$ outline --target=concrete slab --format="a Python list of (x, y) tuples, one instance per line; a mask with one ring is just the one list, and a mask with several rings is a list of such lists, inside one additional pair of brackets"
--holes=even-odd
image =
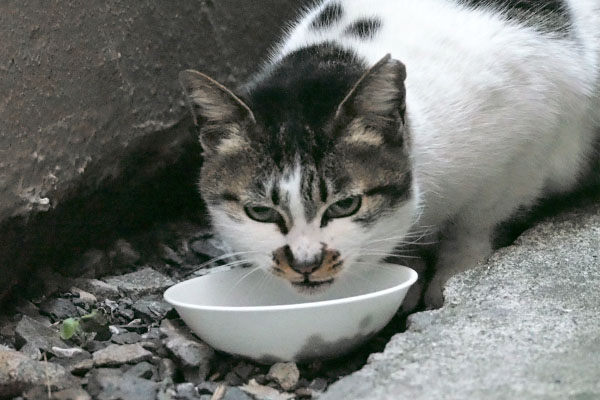
[(335, 383), (320, 399), (395, 399), (600, 399), (600, 203), (551, 218), (526, 232), (512, 245), (497, 251), (489, 261), (452, 279), (445, 290), (446, 302), (442, 309), (415, 314), (410, 319), (409, 330), (393, 337), (383, 353), (373, 355), (363, 369)]

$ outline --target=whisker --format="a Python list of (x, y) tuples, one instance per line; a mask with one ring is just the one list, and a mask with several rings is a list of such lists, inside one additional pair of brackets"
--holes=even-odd
[(215, 257), (197, 266), (195, 266), (196, 269), (200, 269), (205, 267), (206, 266), (221, 260), (228, 258), (234, 257), (245, 254), (251, 254), (260, 253), (260, 251), (241, 251), (239, 252), (229, 253)]
[(231, 287), (229, 292), (231, 293), (241, 282), (253, 273), (260, 269), (260, 266), (256, 266), (258, 267), (253, 268), (247, 273), (245, 274)]

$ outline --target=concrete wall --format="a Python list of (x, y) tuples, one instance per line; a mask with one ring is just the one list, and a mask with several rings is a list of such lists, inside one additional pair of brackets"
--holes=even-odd
[[(226, 84), (232, 85), (255, 70), (287, 21), (294, 16), (303, 2), (290, 0), (109, 0), (95, 3), (74, 0), (5, 0), (0, 2), (0, 294), (18, 275), (14, 271), (25, 271), (33, 267), (31, 257), (24, 253), (35, 251), (39, 241), (70, 222), (74, 236), (79, 225), (70, 220), (76, 217), (63, 209), (61, 216), (71, 216), (68, 222), (39, 216), (41, 213), (50, 215), (62, 205), (82, 196), (93, 200), (93, 193), (108, 182), (116, 182), (128, 168), (125, 161), (142, 151), (155, 157), (155, 163), (146, 160), (145, 166), (167, 165), (192, 146), (186, 122), (178, 124), (187, 114), (177, 80), (178, 71), (188, 68), (200, 69)], [(31, 228), (35, 222), (35, 231), (45, 231), (45, 235), (31, 235)], [(150, 169), (145, 175), (148, 179), (158, 168)], [(84, 218), (87, 212), (80, 211), (76, 218)], [(51, 245), (39, 243), (51, 253)], [(110, 208), (100, 207), (101, 211), (110, 213)], [(21, 247), (27, 237), (27, 247)]]

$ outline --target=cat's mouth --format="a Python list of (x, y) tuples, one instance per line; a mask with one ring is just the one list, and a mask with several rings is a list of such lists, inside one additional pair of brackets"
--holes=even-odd
[(315, 277), (313, 274), (306, 274), (302, 275), (298, 274), (293, 275), (282, 273), (282, 271), (277, 268), (273, 270), (274, 274), (288, 281), (294, 288), (302, 293), (309, 294), (320, 292), (327, 289), (333, 284), (336, 276), (332, 276), (331, 273), (326, 276), (317, 276), (322, 274), (317, 273)]
[(333, 282), (335, 278), (331, 278), (323, 280), (319, 280), (317, 281), (306, 278), (303, 281), (291, 282), (293, 286), (294, 286), (301, 289), (306, 288), (310, 289), (315, 288), (319, 288), (326, 287), (330, 286)]
[(302, 281), (291, 281), (292, 286), (300, 292), (306, 294), (313, 294), (324, 291), (333, 284), (335, 278), (330, 278), (328, 279), (315, 281), (315, 280), (306, 279)]

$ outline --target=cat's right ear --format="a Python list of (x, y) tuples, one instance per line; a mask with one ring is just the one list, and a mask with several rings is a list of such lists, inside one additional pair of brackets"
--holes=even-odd
[(228, 88), (206, 75), (194, 70), (186, 70), (179, 73), (179, 80), (185, 92), (187, 101), (193, 117), (194, 123), (202, 128), (200, 134), (200, 141), (205, 152), (214, 152), (219, 150), (219, 146), (226, 140), (230, 142), (243, 140), (244, 126), (256, 123), (255, 118), (250, 108)]

